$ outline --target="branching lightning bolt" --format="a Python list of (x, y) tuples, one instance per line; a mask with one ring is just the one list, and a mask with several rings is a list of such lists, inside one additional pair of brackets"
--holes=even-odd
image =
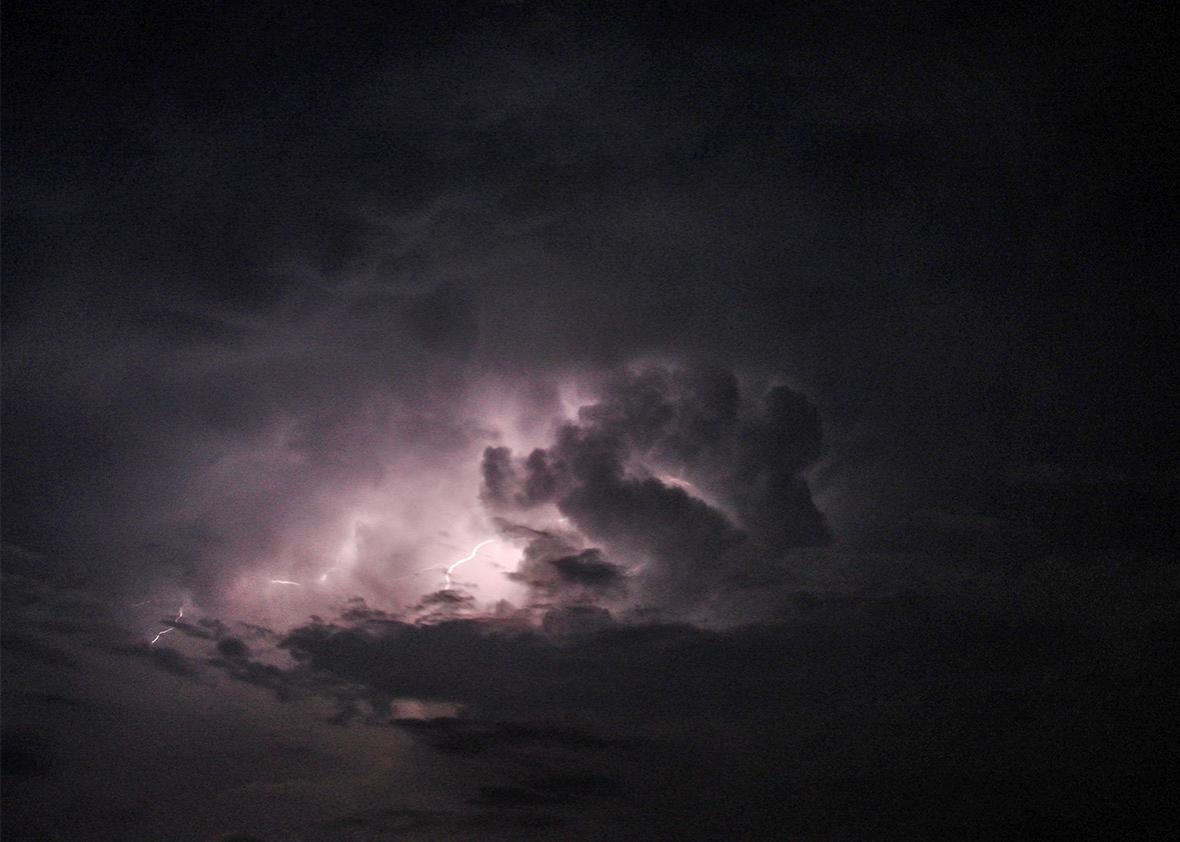
[(461, 565), (474, 559), (479, 550), (490, 543), (494, 543), (496, 539), (488, 539), (476, 545), (467, 556), (454, 562), (446, 568), (444, 573), (445, 583), (444, 590), (449, 590), (452, 586), (452, 580), (451, 575), (454, 570)]

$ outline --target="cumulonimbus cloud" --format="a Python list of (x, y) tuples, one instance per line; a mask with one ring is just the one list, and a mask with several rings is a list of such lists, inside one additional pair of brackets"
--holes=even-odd
[(644, 363), (615, 370), (603, 378), (597, 400), (579, 408), (575, 418), (556, 427), (551, 444), (519, 456), (506, 446), (489, 447), (483, 452), (481, 500), (488, 509), (506, 519), (553, 505), (578, 538), (538, 531), (529, 536), (521, 568), (512, 576), (551, 596), (560, 591), (609, 593), (623, 590), (623, 571), (642, 568), (667, 593), (692, 603), (725, 576), (761, 559), (774, 559), (793, 548), (824, 543), (830, 534), (801, 473), (819, 457), (822, 435), (817, 411), (805, 396), (783, 385), (773, 385), (761, 394), (744, 394), (735, 372), (700, 364)]

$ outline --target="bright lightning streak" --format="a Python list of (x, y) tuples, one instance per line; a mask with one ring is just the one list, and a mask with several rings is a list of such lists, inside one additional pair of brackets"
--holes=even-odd
[(451, 574), (457, 567), (469, 561), (473, 560), (480, 549), (489, 544), (494, 543), (496, 539), (488, 539), (476, 545), (467, 556), (451, 564), (444, 572), (445, 582), (445, 590), (451, 589), (452, 585), (452, 581)]
[[(169, 626), (163, 630), (159, 631), (151, 641), (149, 645), (153, 645), (164, 635), (174, 630), (175, 626)], [(177, 617), (171, 622), (180, 622), (184, 616), (183, 605), (179, 607)]]
[(271, 579), (269, 583), (276, 584), (294, 586), (301, 586), (301, 583), (293, 581), (288, 580), (276, 579)]

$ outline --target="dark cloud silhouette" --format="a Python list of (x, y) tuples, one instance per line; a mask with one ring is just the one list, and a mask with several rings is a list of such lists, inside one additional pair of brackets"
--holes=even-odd
[(508, 810), (496, 809), (477, 812), (412, 809), (407, 807), (394, 807), (360, 813), (322, 824), (308, 834), (308, 838), (325, 841), (346, 838), (348, 834), (360, 834), (380, 837), (382, 835), (408, 835), (445, 836), (449, 838), (475, 838), (510, 839), (529, 838), (551, 838), (554, 833), (563, 833), (567, 822), (557, 815), (529, 808)]
[(522, 559), (516, 570), (508, 574), (508, 578), (528, 585), (535, 601), (585, 601), (621, 595), (627, 591), (623, 568), (606, 560), (601, 551), (593, 548), (577, 552), (575, 546), (566, 539), (547, 533), (527, 530), (535, 535), (524, 548)]
[(216, 634), (212, 631), (208, 630), (200, 624), (194, 624), (176, 620), (173, 618), (166, 618), (163, 622), (175, 630), (189, 637), (204, 639), (213, 639)]
[(518, 484), (511, 460), (511, 450), (506, 447), (487, 447), (484, 452), (481, 467), (483, 479), (481, 497), (487, 504), (496, 509), (508, 508), (515, 503), (514, 486)]
[(587, 797), (608, 797), (619, 793), (619, 786), (617, 782), (607, 777), (590, 773), (566, 772), (551, 772), (545, 774), (529, 776), (524, 780), (527, 786), (548, 796), (556, 801), (571, 800)]
[(606, 561), (600, 551), (591, 548), (576, 555), (566, 556), (552, 560), (549, 564), (565, 582), (597, 590), (605, 590), (618, 585), (622, 578), (620, 568)]
[(535, 751), (556, 748), (565, 748), (582, 750), (611, 748), (620, 744), (596, 735), (590, 731), (545, 724), (451, 718), (399, 719), (394, 721), (395, 725), (441, 751), (462, 754), (482, 754), (490, 752), (519, 751)]
[(210, 660), (210, 664), (221, 669), (231, 678), (237, 681), (253, 685), (273, 691), (278, 699), (286, 701), (294, 698), (299, 694), (302, 683), (298, 677), (277, 666), (258, 662), (231, 655)]
[(151, 663), (165, 672), (184, 677), (193, 677), (199, 675), (200, 671), (196, 664), (180, 652), (167, 646), (159, 645), (149, 650)]
[(219, 640), (216, 648), (218, 653), (226, 658), (235, 659), (240, 659), (248, 657), (250, 653), (249, 648), (240, 638), (232, 637), (226, 637)]
[(564, 636), (594, 634), (615, 624), (615, 619), (609, 610), (600, 606), (585, 604), (573, 604), (551, 609), (545, 612), (542, 618), (542, 628), (546, 633), (560, 638)]
[[(458, 704), (462, 715), (393, 721), (395, 727), (442, 754), (483, 759), (501, 779), (473, 787), (473, 806), (570, 808), (585, 822), (600, 814), (583, 799), (645, 801), (694, 815), (692, 838), (708, 838), (725, 824), (748, 836), (820, 828), (826, 833), (959, 835), (967, 829), (1010, 836), (1029, 824), (1067, 834), (1085, 828), (1162, 827), (1168, 746), (1151, 738), (1166, 720), (1174, 680), (1165, 665), (1176, 625), (1098, 608), (1118, 604), (1100, 577), (1061, 568), (1042, 572), (1045, 588), (1028, 581), (1020, 598), (977, 579), (969, 589), (796, 593), (792, 619), (710, 631), (686, 624), (616, 623), (598, 606), (572, 606), (552, 611), (541, 630), (477, 618), (424, 625), (388, 620), (350, 625), (309, 625), (293, 631), (283, 643), (299, 666), (284, 673), (329, 699), (342, 686), (362, 689), (372, 699), (416, 698)], [(1097, 763), (1104, 770), (1105, 800), (1086, 803), (1060, 793), (1087, 788)], [(965, 802), (952, 783), (965, 775), (994, 787), (994, 797), (980, 789)], [(1107, 701), (1120, 680), (1135, 686), (1135, 701), (1111, 710)], [(1112, 640), (1143, 640), (1134, 666), (1109, 646)], [(655, 811), (635, 832), (645, 839), (667, 831)], [(548, 773), (521, 774), (538, 761), (553, 764)], [(1160, 617), (1169, 596), (1161, 592), (1150, 615)], [(1156, 669), (1140, 672), (1148, 651), (1155, 651)], [(1126, 815), (1107, 811), (1115, 801), (1128, 805)], [(958, 805), (932, 814), (932, 802)], [(1042, 600), (1065, 599), (1054, 611)], [(1105, 735), (1095, 756), (1096, 728)], [(674, 794), (706, 791), (707, 799)]]
[(479, 788), (479, 795), (471, 802), (479, 806), (504, 807), (539, 806), (567, 803), (590, 797), (610, 797), (618, 791), (618, 784), (609, 778), (590, 774), (562, 773), (552, 774), (530, 778), (524, 785), (484, 785)]
[(63, 650), (32, 637), (16, 634), (5, 634), (0, 644), (6, 654), (14, 654), (19, 657), (28, 658), (49, 665), (65, 667), (72, 667), (77, 666), (75, 660)]
[[(947, 836), (1156, 832), (1169, 826), (1173, 781), (1167, 725), (1177, 689), (1169, 661), (1177, 641), (1174, 575), (1135, 557), (1046, 560), (1014, 576), (980, 563), (949, 570), (942, 584), (931, 579), (929, 561), (889, 556), (844, 559), (829, 551), (809, 586), (783, 592), (779, 620), (711, 629), (653, 621), (638, 611), (615, 618), (598, 604), (568, 604), (550, 608), (538, 628), (528, 614), (426, 620), (350, 603), (335, 621), (308, 622), (280, 636), (262, 627), (251, 631), (249, 652), (232, 637), (182, 637), (178, 643), (214, 654), (210, 661), (162, 645), (115, 650), (80, 633), (54, 603), (20, 598), (21, 585), (6, 588), (6, 600), (55, 617), (56, 625), (25, 625), (27, 634), (65, 648), (77, 666), (48, 665), (63, 675), (95, 675), (92, 658), (136, 652), (115, 662), (157, 673), (182, 711), (191, 703), (174, 678), (219, 697), (240, 686), (250, 709), (300, 723), (303, 716), (366, 742), (385, 730), (410, 738), (418, 772), (443, 775), (456, 807), (427, 816), (374, 807), (346, 824), (308, 822), (310, 839), (412, 826), (417, 832), (495, 834), (626, 832), (637, 838), (664, 838), (672, 827), (688, 838), (714, 838), (723, 831), (754, 839), (780, 833)], [(107, 721), (116, 707), (48, 704), (29, 692), (28, 668), (8, 669), (19, 650), (6, 654), (5, 715), (19, 722)], [(51, 786), (78, 761), (57, 749), (62, 734), (98, 738), (72, 727), (48, 733), (56, 760), (43, 773), (6, 775), (6, 786)], [(504, 531), (529, 541), (555, 537), (542, 530), (504, 524)], [(61, 602), (85, 617), (88, 601), (72, 596)], [(417, 703), (427, 712), (419, 718), (402, 714)], [(109, 821), (120, 828), (143, 820), (125, 817)], [(982, 784), (963, 795), (961, 781)]]

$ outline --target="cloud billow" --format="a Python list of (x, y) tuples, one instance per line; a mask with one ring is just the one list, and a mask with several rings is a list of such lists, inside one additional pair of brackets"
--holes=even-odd
[(525, 552), (521, 567), (509, 575), (510, 579), (525, 583), (536, 593), (554, 596), (572, 596), (586, 599), (626, 592), (625, 573), (621, 567), (608, 561), (600, 550), (595, 548), (552, 556), (552, 549), (563, 547), (541, 538), (530, 543)]
[(506, 521), (551, 504), (592, 548), (545, 533), (530, 538), (522, 570), (513, 576), (551, 594), (558, 583), (576, 582), (584, 587), (615, 585), (622, 567), (644, 572), (665, 592), (689, 604), (700, 600), (726, 576), (797, 547), (824, 544), (830, 535), (802, 474), (820, 455), (822, 437), (818, 412), (805, 396), (783, 385), (772, 386), (757, 400), (744, 396), (734, 372), (703, 365), (649, 364), (612, 371), (602, 382), (598, 400), (579, 409), (576, 419), (557, 426), (551, 444), (520, 458), (505, 446), (488, 447), (483, 453), (481, 498), (485, 506)]

